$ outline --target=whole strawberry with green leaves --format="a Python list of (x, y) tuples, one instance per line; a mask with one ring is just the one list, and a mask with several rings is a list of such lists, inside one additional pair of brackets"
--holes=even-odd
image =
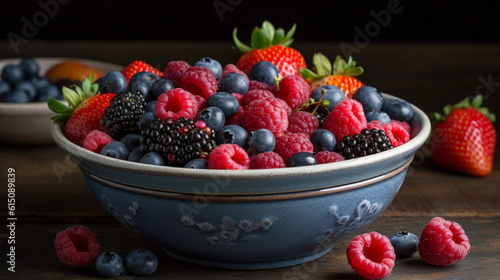
[(100, 120), (106, 109), (109, 105), (111, 99), (117, 94), (111, 93), (98, 94), (98, 84), (93, 83), (92, 73), (89, 78), (85, 78), (81, 87), (75, 85), (70, 88), (66, 87), (62, 89), (63, 96), (69, 107), (65, 104), (53, 98), (48, 99), (47, 103), (50, 110), (58, 114), (51, 119), (55, 122), (59, 122), (65, 124), (65, 135), (67, 139), (76, 144), (82, 146), (85, 136), (93, 130), (101, 130)]
[(444, 109), (444, 115), (437, 113), (429, 114), (433, 124), (433, 128), (430, 139), (430, 148), (432, 156), (437, 164), (446, 169), (474, 176), (481, 177), (489, 175), (493, 166), (493, 160), (497, 136), (493, 123), (495, 120), (495, 115), (489, 112), (487, 108), (481, 106), (483, 99), (481, 95), (477, 95), (471, 102), (468, 98), (454, 105), (447, 105)]

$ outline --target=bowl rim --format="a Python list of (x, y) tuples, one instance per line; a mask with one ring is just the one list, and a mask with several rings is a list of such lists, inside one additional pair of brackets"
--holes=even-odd
[[(356, 158), (338, 162), (307, 166), (281, 168), (277, 169), (224, 170), (204, 169), (194, 169), (178, 167), (162, 166), (157, 166), (116, 159), (97, 154), (75, 144), (69, 141), (64, 135), (62, 131), (62, 125), (53, 122), (51, 126), (51, 132), (56, 144), (71, 154), (79, 159), (84, 159), (90, 163), (111, 168), (120, 170), (125, 172), (130, 171), (139, 172), (142, 174), (149, 174), (165, 176), (171, 176), (206, 179), (220, 178), (225, 179), (257, 179), (263, 177), (270, 177), (274, 178), (294, 176), (302, 174), (314, 175), (315, 174), (322, 174), (339, 170), (351, 169), (363, 166), (372, 165), (378, 163), (383, 163), (386, 159), (398, 156), (416, 150), (425, 143), (430, 133), (431, 127), (430, 120), (424, 112), (412, 104), (411, 105), (415, 113), (413, 117), (418, 116), (416, 120), (420, 128), (417, 134), (409, 141), (405, 144), (383, 152), (360, 158)], [(382, 93), (383, 97), (391, 99), (399, 98), (388, 94)]]

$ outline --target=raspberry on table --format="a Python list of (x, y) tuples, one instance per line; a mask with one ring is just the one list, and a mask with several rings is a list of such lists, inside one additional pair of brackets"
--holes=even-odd
[(310, 89), (309, 85), (301, 76), (295, 75), (287, 75), (273, 87), (273, 91), (276, 97), (282, 99), (289, 105), (292, 110), (306, 102), (309, 98), (310, 94)]
[(180, 78), (179, 87), (180, 87), (194, 95), (198, 95), (206, 99), (217, 92), (218, 86), (218, 82), (213, 72), (209, 69), (204, 67), (198, 66), (191, 66), (184, 72)]
[(335, 136), (337, 143), (341, 142), (345, 136), (351, 136), (359, 132), (363, 129), (367, 127), (367, 123), (362, 105), (357, 101), (351, 98), (347, 98), (341, 102), (333, 109), (325, 120), (323, 124), (323, 128), (328, 130), (332, 132)]
[(250, 159), (250, 169), (264, 169), (283, 168), (287, 167), (284, 160), (283, 159), (280, 155), (274, 152), (263, 152), (265, 153), (261, 153), (251, 156)]
[(434, 217), (424, 228), (421, 234), (418, 246), (418, 251), (421, 259), (430, 264), (440, 266), (445, 266), (453, 264), (463, 259), (471, 251), (471, 246), (463, 228), (458, 223), (446, 220), (441, 217)]
[(376, 232), (369, 232), (371, 233), (366, 233), (356, 236), (350, 243), (346, 251), (347, 258), (349, 264), (356, 273), (366, 279), (380, 279), (388, 276), (391, 272), (395, 264), (395, 260), (396, 256), (393, 247), (390, 242), (389, 238)]
[(248, 155), (246, 151), (242, 148), (235, 144), (223, 144), (218, 146), (210, 152), (208, 160), (208, 165), (209, 169), (215, 169), (238, 170), (244, 170), (250, 168), (250, 160)]
[(392, 145), (395, 147), (397, 147), (409, 141), (410, 139), (410, 135), (408, 131), (404, 128), (402, 124), (394, 123), (391, 122), (384, 125), (384, 130), (391, 141)]
[(176, 86), (178, 86), (182, 75), (190, 66), (189, 63), (188, 63), (184, 61), (180, 60), (178, 61), (170, 61), (165, 68), (163, 72), (163, 77), (169, 80)]
[(315, 154), (318, 164), (322, 164), (335, 162), (342, 161), (344, 160), (343, 156), (335, 152), (331, 151), (321, 151)]
[(177, 120), (181, 117), (184, 117), (188, 119), (195, 119), (199, 106), (199, 102), (191, 93), (180, 88), (169, 89), (166, 93), (161, 94), (158, 98), (158, 100), (155, 105), (155, 111), (156, 115), (159, 119), (163, 119), (172, 118), (173, 121)]
[(284, 161), (287, 162), (291, 156), (297, 153), (302, 152), (307, 152), (312, 154), (314, 148), (312, 143), (307, 135), (300, 133), (290, 133), (276, 138), (276, 142), (275, 151), (276, 152), (283, 157)]
[(107, 144), (114, 141), (114, 139), (109, 135), (99, 130), (93, 130), (84, 138), (83, 143), (83, 148), (84, 148), (91, 151), (96, 153), (100, 153), (103, 147)]
[(276, 98), (274, 99), (261, 99), (250, 102), (245, 109), (241, 116), (241, 124), (249, 133), (256, 130), (264, 128), (269, 130), (277, 137), (282, 135), (288, 130), (288, 113), (282, 102)]
[(292, 113), (288, 117), (289, 122), (288, 131), (291, 133), (304, 133), (310, 137), (317, 129), (319, 125), (319, 122), (316, 116), (308, 112), (302, 111), (297, 111)]
[(56, 235), (54, 243), (59, 259), (69, 267), (85, 267), (93, 264), (99, 255), (101, 248), (96, 236), (86, 227), (79, 225), (75, 225), (75, 226), (67, 228)]

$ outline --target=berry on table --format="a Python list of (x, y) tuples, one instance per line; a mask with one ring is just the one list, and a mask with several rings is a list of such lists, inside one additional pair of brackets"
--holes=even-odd
[(164, 93), (159, 96), (157, 101), (155, 105), (155, 110), (156, 116), (160, 119), (166, 119), (170, 118), (175, 121), (182, 117), (190, 119), (193, 119), (196, 115), (199, 108), (198, 103), (194, 95), (187, 91), (181, 88), (174, 88), (176, 89), (171, 89)]
[(392, 245), (387, 237), (376, 232), (369, 232), (371, 233), (366, 233), (356, 236), (350, 243), (346, 251), (348, 262), (352, 269), (359, 275), (365, 279), (380, 279), (388, 276), (391, 272), (395, 264), (395, 260), (396, 256)]
[(441, 266), (445, 266), (453, 264), (463, 259), (470, 252), (471, 248), (468, 238), (460, 224), (446, 220), (441, 217), (433, 217), (424, 228), (421, 234), (419, 243), (418, 244), (418, 251), (421, 258), (426, 262), (433, 265)]
[(283, 168), (287, 167), (285, 162), (282, 157), (278, 154), (274, 152), (270, 151), (266, 151), (268, 152), (264, 152), (256, 154), (250, 157), (250, 169), (264, 169)]
[(156, 270), (158, 266), (158, 259), (156, 255), (150, 251), (146, 249), (135, 249), (127, 254), (125, 258), (125, 264), (127, 269), (131, 274), (139, 276), (144, 276), (153, 274)]
[(244, 170), (250, 168), (250, 160), (248, 155), (244, 149), (239, 146), (235, 144), (223, 144), (218, 146), (209, 154), (208, 163), (209, 169), (215, 169), (238, 170)]
[(54, 242), (57, 254), (60, 260), (69, 267), (85, 267), (93, 264), (100, 253), (101, 247), (95, 235), (86, 227), (78, 225), (67, 228), (56, 235)]
[(123, 273), (124, 269), (123, 259), (119, 254), (114, 252), (106, 251), (98, 256), (95, 262), (95, 266), (96, 270), (101, 276), (110, 278), (119, 276)]
[(417, 251), (417, 247), (419, 242), (419, 238), (414, 234), (410, 232), (406, 231), (400, 231), (389, 237), (389, 239), (394, 248), (397, 258), (408, 258)]
[(126, 134), (133, 133), (139, 133), (139, 120), (145, 110), (146, 103), (145, 98), (141, 92), (137, 91), (127, 91), (119, 93), (110, 100), (110, 104), (106, 109), (101, 119), (100, 123), (104, 127), (105, 131), (115, 139), (119, 139)]

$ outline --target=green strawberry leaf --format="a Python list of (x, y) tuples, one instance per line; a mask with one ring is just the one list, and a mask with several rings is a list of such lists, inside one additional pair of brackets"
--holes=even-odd
[(234, 28), (233, 33), (233, 40), (235, 44), (239, 51), (243, 52), (244, 53), (248, 52), (252, 50), (252, 47), (249, 46), (241, 42), (237, 37), (237, 28)]
[(275, 30), (274, 26), (268, 21), (266, 19), (263, 23), (262, 28), (262, 32), (265, 33), (266, 37), (269, 38), (269, 43), (271, 44), (273, 39), (275, 35)]
[(314, 80), (320, 78), (318, 74), (317, 74), (311, 70), (306, 68), (300, 68), (299, 71), (300, 75), (305, 79), (310, 78)]
[(478, 107), (479, 109), (483, 101), (483, 98), (481, 94), (479, 94), (475, 96), (470, 104), (470, 106), (477, 109)]
[(64, 98), (68, 103), (71, 107), (76, 108), (79, 104), (81, 99), (80, 98), (79, 94), (75, 91), (74, 91), (67, 87), (63, 87), (62, 89), (62, 93)]
[(62, 114), (68, 112), (68, 110), (73, 110), (58, 100), (53, 98), (49, 98), (47, 101), (48, 108), (53, 112), (60, 114)]
[(273, 38), (272, 45), (278, 45), (282, 43), (284, 41), (285, 37), (285, 33), (283, 29), (281, 28), (277, 28), (279, 29), (275, 30), (274, 36)]
[(332, 65), (328, 58), (324, 55), (321, 53), (317, 53), (313, 55), (313, 65), (315, 66), (316, 72), (319, 77), (324, 77), (328, 76), (332, 74)]

